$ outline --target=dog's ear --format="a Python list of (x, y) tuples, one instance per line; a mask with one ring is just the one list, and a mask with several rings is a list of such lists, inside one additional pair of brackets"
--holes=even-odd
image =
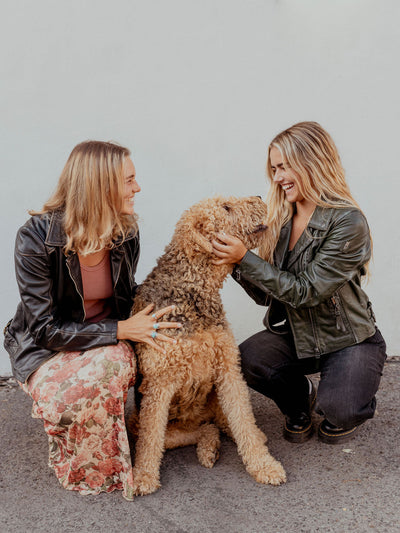
[(212, 246), (211, 241), (215, 233), (214, 222), (209, 212), (204, 210), (203, 205), (193, 207), (185, 212), (177, 224), (174, 238), (175, 240), (188, 257), (193, 257), (199, 254), (212, 254)]
[(193, 230), (192, 236), (194, 243), (198, 244), (203, 250), (211, 254), (212, 252), (212, 247), (211, 240), (208, 240), (203, 233), (204, 230), (202, 225), (200, 224), (196, 224)]

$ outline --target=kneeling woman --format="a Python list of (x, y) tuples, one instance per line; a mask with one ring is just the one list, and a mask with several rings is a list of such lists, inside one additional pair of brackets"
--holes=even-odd
[[(301, 442), (312, 436), (311, 407), (316, 398), (316, 411), (324, 417), (318, 432), (320, 440), (332, 444), (340, 444), (352, 437), (359, 425), (374, 414), (376, 402), (375, 397), (385, 359), (385, 342), (376, 326), (370, 302), (361, 285), (371, 254), (371, 240), (367, 221), (349, 191), (337, 150), (330, 136), (316, 122), (302, 122), (276, 135), (269, 147), (267, 170), (271, 184), (267, 201), (269, 210), (269, 239), (258, 256), (246, 249), (242, 242), (232, 236), (218, 235), (220, 242), (213, 242), (217, 264), (238, 263), (232, 275), (258, 304), (269, 306), (264, 321), (265, 329), (248, 339), (240, 346), (244, 376), (251, 387), (274, 400), (286, 417), (284, 436), (288, 441)], [(320, 371), (320, 380), (317, 396), (311, 382), (305, 375)]]
[(40, 212), (35, 213), (18, 232), (15, 247), (16, 276), (21, 299), (14, 317), (5, 328), (5, 346), (10, 355), (14, 375), (24, 389), (34, 400), (32, 416), (43, 419), (49, 442), (49, 462), (64, 488), (86, 494), (122, 490), (125, 498), (132, 499), (132, 472), (129, 446), (124, 421), (124, 409), (128, 388), (134, 384), (136, 368), (134, 351), (128, 341), (145, 342), (162, 351), (158, 341), (175, 342), (170, 338), (157, 332), (158, 328), (179, 327), (178, 323), (158, 322), (171, 308), (155, 310), (150, 306), (129, 318), (136, 287), (134, 276), (139, 255), (139, 238), (133, 204), (135, 194), (140, 191), (129, 150), (114, 143), (87, 141), (74, 148), (63, 170), (55, 192)]

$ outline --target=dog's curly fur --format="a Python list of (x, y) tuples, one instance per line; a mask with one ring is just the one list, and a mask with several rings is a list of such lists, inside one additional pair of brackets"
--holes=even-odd
[(196, 444), (198, 459), (203, 466), (212, 467), (217, 458), (220, 444), (218, 427), (232, 436), (249, 473), (260, 483), (278, 485), (286, 480), (284, 469), (268, 452), (265, 435), (257, 428), (251, 406), (247, 387), (241, 374), (238, 349), (226, 319), (219, 292), (227, 275), (232, 271), (232, 265), (213, 265), (211, 240), (220, 230), (236, 236), (250, 249), (257, 247), (265, 229), (266, 205), (257, 197), (236, 199), (218, 197), (200, 202), (184, 213), (177, 225), (173, 238), (155, 267), (138, 290), (132, 312), (136, 312), (153, 302), (157, 309), (173, 304), (177, 306), (168, 319), (182, 322), (183, 328), (167, 330), (167, 334), (176, 338), (177, 344), (164, 343), (165, 354), (160, 353), (147, 344), (137, 344), (136, 349), (142, 382), (139, 389), (142, 396), (139, 420), (131, 420), (131, 427), (138, 429), (134, 470), (134, 489), (136, 494), (148, 494), (160, 487), (159, 470), (164, 449)]

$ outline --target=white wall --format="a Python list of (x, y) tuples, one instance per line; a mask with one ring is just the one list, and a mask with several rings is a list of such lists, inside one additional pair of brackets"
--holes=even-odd
[[(141, 217), (142, 253), (137, 278), (142, 280), (164, 248), (183, 209), (198, 200), (216, 193), (238, 195), (265, 194), (267, 188), (264, 170), (267, 144), (276, 133), (300, 120), (317, 120), (332, 134), (340, 150), (352, 191), (367, 214), (376, 244), (372, 283), (367, 287), (390, 354), (400, 354), (400, 333), (397, 327), (397, 303), (400, 297), (399, 279), (396, 270), (400, 254), (398, 202), (399, 82), (399, 27), (400, 3), (396, 0), (167, 0), (72, 0), (65, 2), (50, 0), (3, 0), (0, 26), (1, 82), (1, 250), (0, 321), (2, 325), (13, 315), (18, 299), (13, 267), (13, 248), (16, 229), (27, 219), (27, 208), (40, 208), (53, 188), (72, 146), (85, 139), (116, 140), (131, 148), (142, 190), (135, 205)], [(238, 341), (261, 328), (262, 311), (230, 279), (222, 292), (230, 320)], [(0, 375), (10, 372), (7, 354), (0, 348)]]

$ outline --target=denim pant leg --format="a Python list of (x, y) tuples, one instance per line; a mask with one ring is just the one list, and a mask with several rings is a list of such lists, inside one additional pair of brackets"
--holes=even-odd
[(347, 429), (360, 424), (374, 415), (376, 404), (375, 395), (378, 389), (386, 356), (386, 344), (378, 329), (375, 334), (361, 343), (346, 348), (321, 357), (321, 375), (316, 404), (316, 412), (322, 415), (332, 424)]
[(244, 341), (239, 347), (242, 364), (242, 371), (246, 381), (250, 387), (273, 400), (285, 415), (293, 416), (299, 413), (309, 411), (309, 385), (305, 374), (316, 371), (308, 366), (316, 361), (312, 359), (300, 360), (297, 357), (293, 340), (291, 333), (283, 335), (272, 333), (267, 330), (263, 330)]

